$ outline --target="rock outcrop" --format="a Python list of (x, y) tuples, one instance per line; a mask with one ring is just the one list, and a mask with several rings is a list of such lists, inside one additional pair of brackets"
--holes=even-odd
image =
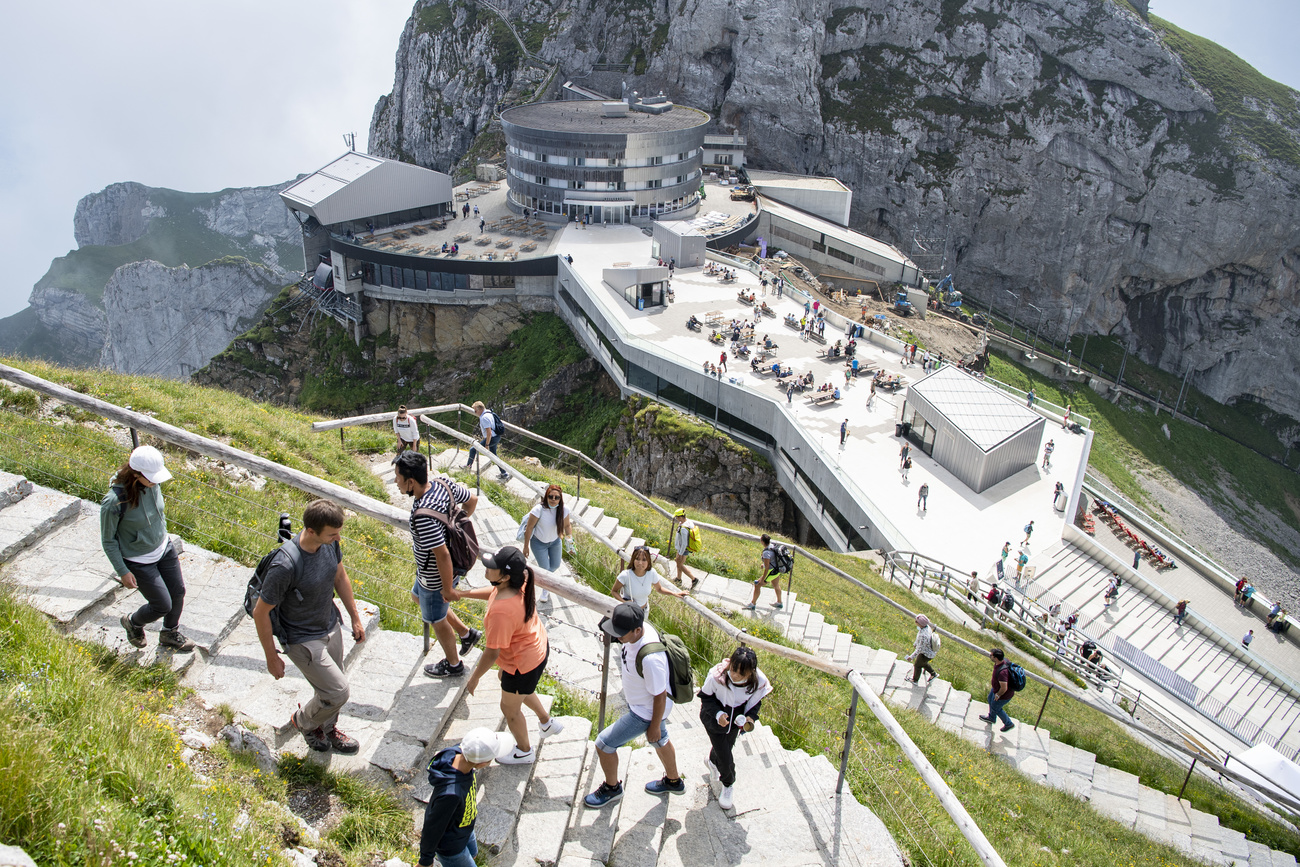
[(51, 338), (57, 339), (57, 346), (68, 364), (74, 366), (88, 366), (98, 363), (107, 333), (107, 321), (104, 309), (96, 305), (84, 294), (73, 290), (51, 287), (33, 290), (28, 303), (39, 319), (38, 327), (46, 331)]
[(120, 246), (137, 240), (146, 233), (153, 218), (166, 215), (164, 207), (153, 205), (149, 200), (150, 189), (139, 183), (125, 182), (110, 185), (98, 193), (83, 197), (78, 203), (74, 217), (74, 236), (79, 247), (94, 246)]
[(837, 176), (854, 189), (853, 226), (911, 251), (913, 236), (946, 237), (946, 267), (975, 302), (1032, 318), (1028, 302), (1041, 309), (1044, 334), (1099, 333), (1125, 336), (1143, 359), (1178, 373), (1192, 366), (1196, 386), (1222, 401), (1247, 394), (1300, 418), (1300, 345), (1294, 341), (1300, 290), (1300, 95), (1264, 78), (1229, 52), (1146, 14), (1146, 4), (1098, 0), (857, 0), (851, 7), (829, 0), (684, 0), (680, 4), (515, 0), (490, 5), (463, 0), (419, 0), (399, 44), (394, 91), (378, 102), (369, 137), (375, 152), (445, 169), (460, 156), (522, 74), (517, 47), (497, 9), (540, 61), (558, 66), (557, 83), (571, 78), (608, 93), (665, 91), (672, 99), (713, 112), (719, 129), (747, 135), (750, 165)]
[(171, 268), (152, 261), (136, 262), (118, 268), (105, 289), (103, 315), (107, 326), (100, 361), (101, 365), (120, 372), (186, 379), (228, 345), (233, 335), (242, 333), (255, 322), (282, 287), (282, 273), (243, 259), (222, 259), (197, 268)]
[(724, 518), (774, 530), (785, 531), (807, 540), (806, 522), (801, 532), (793, 505), (781, 489), (774, 470), (767, 461), (692, 418), (666, 406), (634, 396), (628, 400), (623, 415), (599, 444), (602, 462), (642, 493), (705, 509)]

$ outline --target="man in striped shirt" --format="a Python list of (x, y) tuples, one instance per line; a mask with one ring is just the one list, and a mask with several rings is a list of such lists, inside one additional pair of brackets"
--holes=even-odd
[(396, 485), (403, 493), (414, 498), (410, 523), (417, 574), (411, 593), (413, 599), (419, 606), (423, 620), (431, 625), (446, 656), (441, 662), (424, 666), (424, 673), (431, 677), (461, 677), (466, 670), (460, 656), (468, 652), (482, 635), (479, 631), (466, 626), (449, 606), (442, 594), (443, 576), (454, 578), (451, 556), (446, 543), (446, 526), (436, 518), (416, 512), (425, 508), (448, 516), (454, 502), (462, 505), (466, 513), (472, 515), (478, 500), (465, 486), (446, 477), (429, 478), (427, 460), (420, 452), (405, 451), (396, 460)]

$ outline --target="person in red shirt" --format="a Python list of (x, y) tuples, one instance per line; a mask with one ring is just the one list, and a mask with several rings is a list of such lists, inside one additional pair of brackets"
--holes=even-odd
[(536, 694), (536, 688), (545, 669), (549, 653), (547, 633), (537, 614), (533, 574), (522, 552), (513, 547), (504, 547), (494, 554), (484, 552), (481, 557), (490, 587), (462, 592), (443, 585), (443, 594), (450, 601), (467, 598), (485, 600), (488, 604), (484, 619), (484, 650), (467, 684), (467, 690), (472, 696), (481, 677), (495, 665), (499, 667), (501, 686), (501, 709), (509, 730), (515, 740), (515, 750), (497, 759), (501, 764), (529, 764), (536, 760), (536, 752), (530, 744), (528, 726), (521, 709), (525, 705), (538, 716), (542, 740), (561, 731), (564, 724), (549, 715)]
[(991, 680), (991, 688), (988, 696), (989, 710), (988, 715), (980, 715), (979, 719), (991, 724), (998, 718), (1004, 723), (1000, 731), (1010, 731), (1015, 725), (1005, 710), (1005, 706), (1016, 694), (1011, 682), (1009, 665), (1006, 661), (1003, 650), (999, 647), (994, 647), (988, 653), (994, 664)]

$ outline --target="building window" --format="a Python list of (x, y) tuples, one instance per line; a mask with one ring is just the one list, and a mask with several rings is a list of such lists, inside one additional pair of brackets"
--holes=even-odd
[(655, 156), (650, 158), (649, 163), (652, 166), (658, 166), (663, 164), (663, 156)]
[(662, 187), (662, 179), (654, 179), (647, 182), (647, 189), (658, 189)]
[(718, 154), (716, 157), (716, 164), (726, 166), (732, 166), (732, 155), (728, 154)]

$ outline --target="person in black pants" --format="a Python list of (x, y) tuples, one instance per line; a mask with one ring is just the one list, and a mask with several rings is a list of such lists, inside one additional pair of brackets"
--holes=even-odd
[(708, 673), (698, 693), (701, 703), (700, 718), (713, 746), (706, 761), (711, 773), (719, 778), (723, 788), (717, 802), (725, 811), (732, 808), (736, 772), (733, 751), (735, 740), (741, 732), (751, 730), (758, 716), (763, 698), (772, 691), (771, 684), (758, 667), (756, 654), (750, 647), (741, 646), (736, 649), (729, 659), (724, 659)]

